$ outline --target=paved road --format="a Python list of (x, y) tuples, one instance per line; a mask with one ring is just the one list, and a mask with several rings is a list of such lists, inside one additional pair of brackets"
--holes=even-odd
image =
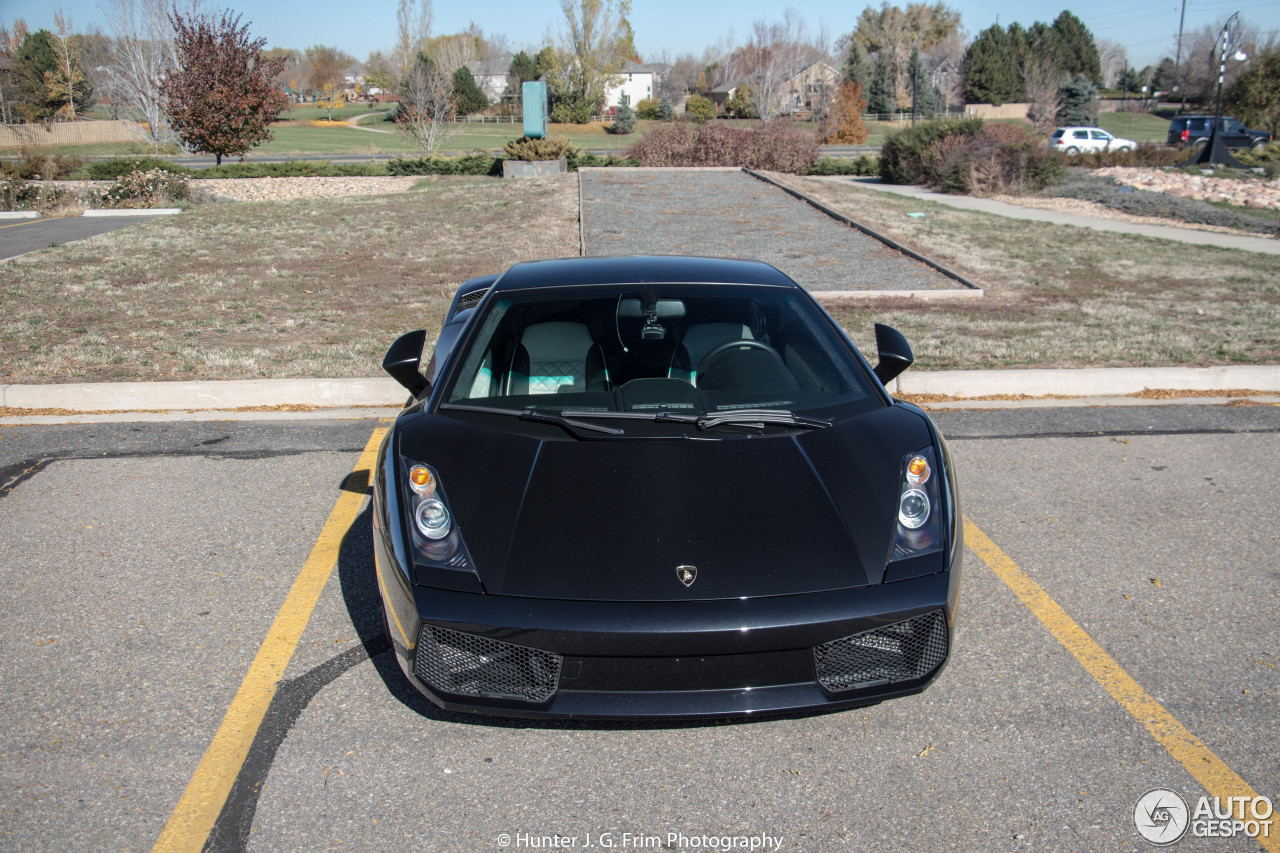
[[(465, 717), (439, 711), (405, 685), (381, 637), (366, 505), (355, 521), (216, 828), (212, 849), (497, 851), (502, 833), (610, 836), (620, 850), (623, 834), (782, 835), (785, 849), (1136, 850), (1133, 804), (1149, 788), (1168, 787), (1194, 802), (1204, 791), (1189, 772), (1092, 677), (983, 560), (968, 554), (956, 653), (940, 680), (920, 696), (844, 713), (721, 725), (562, 725)], [(344, 485), (377, 422), (354, 421), (21, 427), (0, 429), (0, 715), (0, 799), (6, 848), (29, 850), (145, 850), (156, 843)], [(1274, 614), (1278, 594), (1280, 411), (1277, 407), (940, 412), (961, 472), (966, 514), (1154, 699), (1257, 791), (1275, 798), (1280, 790), (1280, 632)], [(1258, 850), (1250, 842), (1186, 839), (1182, 850)]]
[(153, 217), (147, 216), (115, 216), (87, 217), (73, 216), (33, 220), (0, 220), (0, 260), (109, 232), (147, 221)]

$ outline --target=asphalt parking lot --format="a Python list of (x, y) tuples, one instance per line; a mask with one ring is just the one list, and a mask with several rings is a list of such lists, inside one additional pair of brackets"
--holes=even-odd
[(155, 215), (122, 215), (89, 217), (73, 216), (25, 220), (0, 220), (0, 261), (39, 250), (106, 233), (153, 219)]
[[(1254, 793), (1280, 800), (1280, 407), (1171, 407), (936, 412), (956, 458), (970, 531), (955, 650), (940, 679), (922, 695), (846, 712), (729, 724), (657, 725), (553, 724), (459, 716), (438, 710), (404, 683), (382, 636), (361, 460), (381, 423), (373, 420), (0, 427), (0, 692), (3, 848), (18, 850), (250, 849), (495, 851), (513, 849), (725, 849), (724, 838), (760, 839), (757, 849), (1138, 850), (1147, 846), (1134, 829), (1134, 804), (1151, 788), (1169, 788), (1194, 808), (1201, 795)], [(1270, 839), (1184, 837), (1180, 849), (1280, 851), (1280, 822), (1270, 822)], [(274, 693), (258, 689), (273, 660), (286, 667)], [(275, 643), (292, 625), (301, 631), (291, 658)], [(312, 611), (305, 580), (317, 582)]]

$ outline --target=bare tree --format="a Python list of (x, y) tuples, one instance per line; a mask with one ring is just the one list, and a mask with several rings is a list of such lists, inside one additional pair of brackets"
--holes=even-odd
[[(137, 133), (155, 149), (177, 140), (177, 135), (170, 126), (162, 104), (161, 82), (168, 71), (177, 67), (173, 28), (168, 18), (166, 0), (108, 0), (100, 9), (114, 37), (112, 60), (106, 65), (113, 81), (113, 98), (119, 97), (122, 114), (138, 123)], [(190, 4), (188, 11), (196, 12), (196, 4)]]
[(1107, 88), (1115, 88), (1127, 64), (1127, 52), (1124, 45), (1111, 39), (1100, 39), (1097, 44), (1102, 73), (1101, 83)]
[(392, 53), (392, 60), (399, 76), (403, 79), (414, 68), (416, 56), (426, 48), (430, 35), (433, 14), (431, 0), (400, 0), (397, 11), (397, 41)]
[(781, 23), (770, 24), (759, 20), (754, 23), (751, 37), (746, 48), (746, 57), (752, 67), (747, 76), (751, 86), (756, 114), (766, 122), (803, 103), (804, 93), (791, 90), (788, 83), (806, 68), (822, 58), (822, 51), (806, 40), (804, 21), (794, 9), (788, 8)]
[(1057, 123), (1057, 114), (1061, 105), (1060, 88), (1064, 81), (1065, 75), (1051, 57), (1041, 54), (1033, 54), (1028, 57), (1021, 70), (1025, 90), (1029, 105), (1027, 117), (1031, 120), (1038, 134), (1043, 135), (1050, 133)]
[(424, 53), (420, 53), (411, 69), (404, 75), (400, 87), (400, 107), (395, 116), (398, 131), (427, 153), (433, 152), (450, 136), (461, 128), (450, 123), (457, 111), (453, 91), (452, 74), (435, 63)]

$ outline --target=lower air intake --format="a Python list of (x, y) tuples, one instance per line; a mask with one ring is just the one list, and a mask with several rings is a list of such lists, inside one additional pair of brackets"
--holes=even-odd
[(939, 610), (910, 619), (843, 638), (815, 647), (813, 651), (818, 680), (822, 687), (829, 692), (840, 692), (877, 685), (923, 678), (939, 667), (946, 658), (948, 651), (948, 637), (944, 613)]
[(511, 699), (540, 703), (549, 700), (557, 690), (562, 662), (561, 655), (430, 625), (423, 625), (417, 648), (414, 673), (437, 691), (459, 695)]

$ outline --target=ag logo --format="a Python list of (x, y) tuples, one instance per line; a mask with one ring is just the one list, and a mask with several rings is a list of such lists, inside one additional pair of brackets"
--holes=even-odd
[(676, 573), (679, 580), (684, 586), (689, 587), (696, 581), (697, 573), (697, 567), (688, 565), (676, 566)]
[(1153, 789), (1142, 796), (1137, 802), (1134, 813), (1134, 821), (1139, 834), (1147, 841), (1157, 846), (1172, 845), (1181, 839), (1187, 830), (1189, 822), (1189, 813), (1187, 805), (1180, 795), (1167, 789)]

